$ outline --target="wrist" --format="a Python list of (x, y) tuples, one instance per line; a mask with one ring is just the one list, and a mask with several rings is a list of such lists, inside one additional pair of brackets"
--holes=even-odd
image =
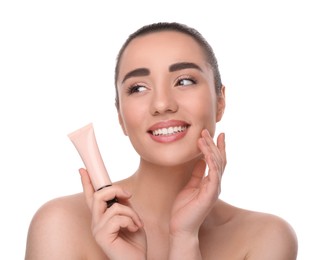
[(170, 235), (169, 242), (169, 260), (185, 259), (190, 260), (190, 259), (194, 260), (198, 260), (202, 259), (201, 256), (199, 244), (199, 240), (198, 235), (185, 235), (187, 236), (181, 235)]

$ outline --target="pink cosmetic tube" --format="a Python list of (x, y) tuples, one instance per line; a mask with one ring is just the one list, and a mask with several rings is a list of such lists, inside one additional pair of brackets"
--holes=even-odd
[[(78, 152), (87, 170), (93, 186), (96, 191), (100, 190), (104, 188), (112, 185), (112, 183), (109, 176), (100, 153), (96, 139), (92, 123), (91, 123), (69, 134), (68, 136), (74, 145)], [(107, 202), (109, 208), (113, 203), (117, 201), (116, 198), (111, 201)]]

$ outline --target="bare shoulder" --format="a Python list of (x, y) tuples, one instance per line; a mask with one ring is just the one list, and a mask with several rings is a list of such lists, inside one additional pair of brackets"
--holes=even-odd
[(70, 222), (83, 222), (85, 219), (83, 215), (89, 211), (87, 207), (82, 193), (63, 197), (56, 198), (47, 202), (38, 209), (33, 218), (31, 224), (31, 228), (34, 225), (45, 225), (50, 223), (53, 225), (57, 224), (62, 225), (70, 224)]
[(288, 222), (282, 218), (276, 215), (258, 212), (248, 211), (244, 211), (246, 216), (244, 218), (248, 225), (251, 227), (250, 236), (251, 241), (250, 242), (251, 247), (250, 248), (246, 259), (259, 259), (261, 258), (265, 260), (270, 259), (294, 260), (297, 258), (298, 244), (296, 235), (294, 230)]
[(82, 194), (77, 194), (54, 199), (41, 206), (34, 216), (31, 222), (28, 233), (26, 249), (26, 259), (82, 259), (82, 244), (86, 243), (90, 233), (90, 214)]
[[(297, 239), (295, 232), (291, 225), (284, 219), (276, 215), (243, 209), (232, 206), (224, 202), (220, 202), (215, 208), (211, 216), (215, 219), (218, 219), (218, 223), (215, 222), (214, 235), (217, 241), (223, 246), (228, 246), (232, 248), (236, 248), (236, 255), (232, 257), (224, 256), (230, 259), (244, 259), (283, 260), (295, 260), (297, 256), (297, 250), (298, 246)], [(223, 243), (224, 238), (230, 241), (229, 245)]]

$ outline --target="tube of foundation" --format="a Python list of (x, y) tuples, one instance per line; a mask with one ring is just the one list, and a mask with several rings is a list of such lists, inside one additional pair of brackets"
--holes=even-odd
[[(78, 152), (87, 170), (93, 186), (96, 191), (100, 190), (104, 188), (112, 185), (111, 181), (99, 150), (94, 131), (92, 122), (91, 123), (67, 135), (74, 145)], [(117, 198), (107, 202), (107, 206), (109, 207), (115, 202), (117, 202)]]

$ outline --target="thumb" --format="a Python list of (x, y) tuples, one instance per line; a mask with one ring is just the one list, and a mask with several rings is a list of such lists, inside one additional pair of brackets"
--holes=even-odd
[(82, 187), (83, 185), (83, 190), (88, 207), (91, 209), (92, 201), (94, 192), (95, 192), (93, 187), (89, 176), (87, 170), (86, 170), (82, 168), (78, 170), (80, 171), (79, 172), (81, 177)]

